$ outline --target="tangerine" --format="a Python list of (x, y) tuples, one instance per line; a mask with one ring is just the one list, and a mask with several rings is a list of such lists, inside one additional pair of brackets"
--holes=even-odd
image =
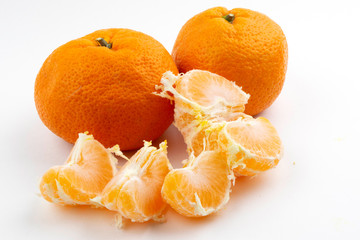
[(79, 132), (89, 131), (103, 144), (107, 147), (119, 144), (122, 150), (136, 149), (142, 146), (143, 140), (152, 140), (157, 138), (166, 130), (173, 120), (173, 107), (167, 99), (160, 98), (152, 94), (155, 85), (159, 83), (162, 75), (165, 71), (179, 72), (167, 50), (155, 39), (143, 33), (127, 29), (107, 29), (97, 31), (85, 36), (67, 43), (56, 49), (45, 61), (37, 76), (35, 84), (35, 102), (38, 113), (44, 124), (54, 133), (69, 142), (74, 143)]
[(243, 90), (251, 95), (245, 111), (248, 115), (256, 115), (270, 106), (275, 100), (280, 93), (284, 82), (287, 68), (288, 52), (287, 42), (281, 27), (268, 17), (258, 12), (246, 9), (238, 8), (228, 10), (223, 7), (214, 7), (198, 14), (186, 22), (180, 31), (178, 35), (172, 51), (173, 58), (180, 72), (185, 73), (190, 70), (197, 69), (206, 70), (218, 74), (243, 87)]

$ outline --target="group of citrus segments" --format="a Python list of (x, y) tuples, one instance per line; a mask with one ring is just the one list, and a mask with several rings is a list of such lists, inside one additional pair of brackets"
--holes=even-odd
[[(200, 70), (194, 70), (176, 76), (169, 72), (164, 73), (160, 85), (156, 87), (155, 94), (171, 100), (175, 104), (174, 117), (174, 124), (183, 135), (189, 155), (182, 168), (173, 169), (167, 157), (167, 141), (162, 142), (157, 150), (149, 141), (128, 160), (117, 145), (108, 149), (86, 133), (80, 133), (67, 161), (64, 165), (52, 167), (43, 176), (40, 185), (41, 194), (46, 200), (62, 205), (89, 205), (106, 208), (118, 213), (118, 222), (120, 226), (123, 218), (136, 222), (144, 222), (149, 220), (164, 221), (164, 211), (168, 203), (176, 212), (189, 217), (200, 217), (209, 215), (224, 207), (228, 201), (232, 186), (237, 176), (254, 176), (276, 166), (282, 154), (282, 144), (277, 132), (271, 123), (264, 117), (254, 118), (244, 113), (245, 107), (249, 97), (239, 86), (216, 74)], [(127, 159), (127, 163), (118, 169), (117, 159), (113, 154)]]

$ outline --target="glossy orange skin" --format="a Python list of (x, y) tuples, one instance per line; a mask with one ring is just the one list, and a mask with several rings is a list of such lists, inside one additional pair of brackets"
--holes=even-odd
[[(284, 34), (279, 25), (266, 16), (260, 13), (251, 10), (238, 8), (229, 11), (225, 8), (221, 7), (216, 7), (205, 11), (193, 17), (184, 25), (179, 33), (172, 52), (173, 58), (180, 72), (186, 72), (193, 69), (197, 69), (206, 70), (218, 74), (243, 87), (243, 90), (251, 95), (249, 102), (245, 108), (245, 113), (252, 115), (256, 115), (270, 106), (281, 92), (285, 78), (287, 68), (288, 52), (287, 42)], [(231, 23), (222, 18), (230, 13), (235, 15), (235, 20)]]
[[(170, 101), (154, 95), (155, 85), (159, 84), (162, 74), (169, 70), (176, 74), (178, 73), (176, 66), (167, 50), (158, 41), (143, 33), (127, 29), (107, 29), (98, 31), (67, 43), (56, 49), (46, 60), (37, 76), (35, 86), (35, 101), (37, 110), (42, 121), (52, 132), (69, 142), (74, 143), (79, 132), (89, 131), (102, 143), (107, 147), (119, 144), (122, 150), (137, 149), (143, 145), (143, 140), (153, 140), (159, 137), (173, 121), (173, 108)], [(103, 38), (113, 45), (111, 49), (99, 45), (95, 38)]]

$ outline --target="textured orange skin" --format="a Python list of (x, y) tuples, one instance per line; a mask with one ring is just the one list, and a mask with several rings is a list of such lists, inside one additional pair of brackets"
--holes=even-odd
[[(40, 117), (44, 124), (57, 135), (69, 142), (74, 143), (79, 132), (89, 131), (102, 143), (107, 147), (119, 144), (122, 150), (136, 149), (143, 145), (143, 140), (153, 140), (159, 137), (173, 121), (173, 107), (168, 100), (151, 94), (155, 91), (155, 85), (159, 84), (162, 74), (169, 70), (176, 74), (178, 73), (176, 66), (167, 50), (158, 41), (143, 33), (127, 29), (107, 29), (97, 31), (84, 37), (71, 41), (57, 48), (45, 61), (36, 79), (35, 88), (35, 104)], [(104, 38), (108, 43), (112, 43), (112, 49), (99, 46), (95, 39), (100, 37)]]
[[(245, 113), (252, 115), (256, 115), (270, 106), (275, 100), (280, 93), (284, 82), (287, 68), (288, 51), (286, 38), (280, 27), (276, 23), (266, 16), (260, 13), (246, 9), (237, 8), (230, 11), (222, 7), (216, 7), (205, 11), (193, 17), (184, 25), (179, 33), (172, 52), (173, 58), (180, 72), (184, 73), (193, 69), (197, 69), (206, 70), (220, 75), (234, 82), (243, 87), (243, 90), (251, 95), (249, 102), (246, 106)], [(231, 13), (235, 15), (234, 23), (230, 23), (222, 17)]]

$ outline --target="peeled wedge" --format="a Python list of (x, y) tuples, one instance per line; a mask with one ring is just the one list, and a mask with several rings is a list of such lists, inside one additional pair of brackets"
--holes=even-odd
[(165, 178), (161, 193), (164, 199), (174, 210), (183, 215), (189, 217), (202, 217), (213, 213), (221, 209), (228, 202), (231, 184), (232, 175), (225, 154), (215, 151), (204, 151), (198, 156), (191, 155), (189, 159), (183, 168), (171, 170), (169, 174)]
[(80, 133), (78, 138), (65, 164), (50, 168), (43, 176), (40, 183), (40, 192), (43, 197), (50, 202), (62, 205), (97, 205), (90, 200), (99, 195), (107, 184), (113, 177), (117, 171), (116, 167), (117, 159), (111, 154), (112, 150), (106, 149), (102, 144), (95, 140), (93, 136), (85, 133)]
[(196, 155), (201, 153), (204, 149), (222, 151), (226, 153), (230, 165), (234, 172), (235, 176), (252, 176), (270, 169), (277, 165), (282, 156), (283, 148), (280, 138), (275, 128), (266, 118), (260, 117), (255, 119), (247, 115), (245, 115), (233, 121), (216, 123), (207, 121), (203, 121), (201, 125), (203, 129), (195, 134), (187, 141), (190, 142), (190, 150)]
[(163, 219), (163, 212), (166, 206), (161, 196), (161, 190), (163, 183), (165, 177), (172, 168), (167, 157), (167, 148), (166, 141), (160, 144), (159, 149), (152, 146), (150, 142), (145, 142), (144, 146), (132, 157), (128, 161), (118, 172), (116, 175), (106, 186), (99, 197), (93, 200), (110, 210), (118, 212), (120, 217), (128, 219), (134, 222), (143, 222), (151, 220), (159, 221)]

